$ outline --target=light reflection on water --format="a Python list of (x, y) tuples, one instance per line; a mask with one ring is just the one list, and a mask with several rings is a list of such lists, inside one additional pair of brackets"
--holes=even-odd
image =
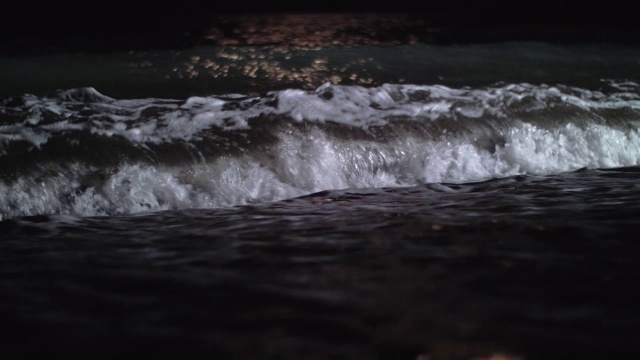
[[(368, 69), (381, 69), (381, 65), (372, 56), (354, 57), (344, 61), (334, 58), (330, 60), (326, 54), (320, 49), (314, 49), (294, 50), (281, 47), (234, 47), (219, 48), (212, 53), (195, 55), (191, 56), (179, 66), (172, 67), (172, 73), (165, 75), (165, 79), (222, 79), (232, 77), (243, 77), (255, 85), (259, 83), (283, 83), (306, 89), (312, 89), (323, 83), (341, 84), (346, 82), (350, 84), (364, 86), (374, 84), (374, 80)], [(139, 66), (146, 66), (147, 60)]]
[[(233, 76), (241, 76), (256, 80), (252, 84), (271, 82), (311, 89), (323, 83), (358, 85), (374, 85), (374, 77), (369, 70), (382, 70), (382, 65), (371, 56), (364, 55), (347, 57), (343, 55), (329, 59), (323, 49), (328, 47), (393, 46), (429, 42), (429, 36), (424, 34), (435, 33), (436, 29), (428, 27), (423, 18), (402, 14), (390, 14), (384, 17), (371, 14), (283, 14), (277, 17), (268, 17), (257, 15), (227, 16), (219, 19), (222, 24), (212, 27), (204, 36), (207, 44), (215, 45), (218, 49), (213, 54), (192, 56), (180, 67), (173, 67), (173, 74), (167, 74), (165, 78), (189, 79), (202, 78), (218, 79)], [(414, 32), (422, 34), (417, 36)]]
[(419, 42), (431, 42), (439, 30), (427, 23), (427, 19), (423, 16), (412, 16), (408, 14), (386, 14), (348, 13), (315, 14), (311, 13), (285, 13), (276, 17), (257, 14), (251, 14), (228, 16), (218, 18), (215, 26), (210, 29), (204, 37), (207, 41), (219, 45), (231, 46), (240, 45), (254, 45), (271, 46), (283, 48), (309, 49), (332, 46), (347, 46), (366, 45), (385, 46), (407, 44), (413, 44)]

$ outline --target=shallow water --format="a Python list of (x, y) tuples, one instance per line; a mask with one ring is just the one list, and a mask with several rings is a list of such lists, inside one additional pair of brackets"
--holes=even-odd
[[(637, 336), (637, 297), (632, 287), (638, 280), (638, 167), (614, 170), (585, 170), (559, 176), (520, 176), (469, 184), (432, 184), (405, 188), (329, 191), (278, 202), (212, 210), (167, 211), (144, 215), (81, 218), (61, 215), (31, 217), (2, 221), (2, 287), (7, 290), (3, 302), (5, 326), (12, 328), (14, 336), (28, 336), (47, 343), (47, 349), (72, 354), (124, 355), (136, 350), (198, 358), (210, 356), (323, 358), (330, 357), (414, 358), (422, 353), (437, 358), (467, 358), (491, 354), (537, 359), (601, 356), (630, 351)], [(42, 348), (15, 350), (21, 353), (42, 352)]]

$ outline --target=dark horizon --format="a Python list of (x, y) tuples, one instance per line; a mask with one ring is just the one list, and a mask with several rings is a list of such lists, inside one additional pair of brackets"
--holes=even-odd
[(182, 48), (197, 45), (202, 41), (203, 33), (214, 27), (228, 29), (231, 17), (236, 23), (244, 16), (276, 17), (285, 14), (306, 14), (325, 15), (350, 13), (355, 15), (375, 14), (381, 18), (397, 15), (405, 15), (420, 20), (424, 27), (438, 30), (436, 35), (423, 36), (420, 29), (412, 28), (414, 38), (420, 41), (444, 44), (508, 41), (543, 41), (568, 43), (605, 42), (635, 45), (640, 43), (640, 33), (631, 12), (608, 2), (608, 6), (578, 6), (564, 2), (517, 5), (500, 2), (464, 3), (449, 2), (435, 2), (416, 6), (414, 1), (402, 0), (375, 4), (329, 0), (319, 3), (303, 2), (295, 3), (275, 2), (247, 3), (231, 2), (221, 6), (216, 3), (164, 3), (109, 1), (92, 1), (91, 6), (66, 6), (60, 2), (34, 6), (29, 3), (16, 4), (14, 12), (5, 12), (0, 22), (0, 40), (4, 43), (0, 55), (19, 55), (25, 53), (51, 52), (61, 48), (72, 51), (102, 51), (141, 50), (159, 48)]

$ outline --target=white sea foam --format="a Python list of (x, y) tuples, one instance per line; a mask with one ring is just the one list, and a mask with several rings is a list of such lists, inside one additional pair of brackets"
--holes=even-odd
[(520, 174), (553, 174), (586, 168), (608, 168), (640, 165), (640, 134), (637, 130), (626, 132), (595, 124), (584, 128), (569, 124), (552, 130), (540, 128), (528, 123), (520, 123), (505, 134), (504, 143), (490, 148), (476, 146), (465, 136), (428, 140), (412, 136), (388, 142), (337, 140), (317, 129), (303, 137), (293, 132), (279, 134), (280, 142), (267, 153), (244, 154), (236, 157), (223, 157), (204, 163), (168, 166), (157, 166), (137, 164), (123, 165), (99, 183), (84, 184), (82, 179), (97, 170), (77, 164), (52, 176), (39, 175), (23, 176), (13, 183), (0, 182), (0, 206), (3, 218), (40, 214), (104, 215), (187, 208), (215, 208), (285, 199), (328, 189), (393, 187), (445, 182), (459, 183), (484, 180)]
[[(104, 215), (187, 208), (214, 208), (280, 200), (329, 189), (394, 187), (443, 182), (460, 183), (524, 174), (555, 174), (585, 168), (614, 168), (640, 165), (640, 124), (633, 116), (639, 116), (638, 84), (623, 83), (617, 86), (626, 92), (606, 93), (582, 89), (514, 84), (484, 89), (453, 89), (442, 86), (386, 85), (376, 88), (324, 85), (315, 91), (286, 90), (264, 97), (190, 98), (184, 103), (153, 99), (121, 101), (92, 95), (99, 103), (42, 103), (28, 96), (26, 103), (39, 105), (22, 122), (0, 126), (0, 142), (9, 143), (18, 140), (40, 146), (57, 133), (88, 130), (106, 137), (119, 136), (139, 144), (198, 139), (202, 131), (214, 126), (230, 133), (239, 129), (251, 131), (249, 120), (262, 115), (282, 115), (296, 122), (308, 122), (309, 126), (267, 127), (258, 131), (273, 131), (275, 142), (255, 148), (249, 142), (239, 151), (182, 164), (127, 162), (112, 168), (97, 168), (80, 162), (51, 164), (8, 180), (0, 180), (0, 218), (40, 214)], [(337, 136), (318, 124), (324, 121), (366, 131), (365, 137)], [(397, 119), (423, 124), (437, 123), (441, 132), (427, 134), (402, 125)], [(606, 111), (624, 110), (625, 124), (608, 119)], [(382, 125), (389, 136), (375, 137), (365, 130)], [(95, 105), (101, 110), (86, 118), (82, 114)], [(53, 120), (47, 119), (40, 105), (55, 115)]]
[(343, 86), (324, 84), (314, 91), (292, 89), (273, 92), (261, 97), (192, 97), (183, 102), (157, 99), (117, 100), (104, 96), (92, 88), (77, 90), (81, 95), (72, 95), (67, 91), (55, 98), (40, 98), (30, 95), (23, 97), (24, 105), (18, 109), (0, 106), (0, 113), (9, 113), (23, 120), (0, 128), (0, 144), (23, 140), (40, 148), (50, 137), (61, 133), (86, 130), (96, 135), (108, 137), (119, 136), (137, 144), (171, 142), (176, 140), (189, 141), (200, 138), (202, 132), (213, 128), (228, 131), (250, 128), (249, 120), (260, 116), (281, 115), (302, 122), (332, 122), (355, 127), (365, 128), (387, 124), (399, 118), (422, 122), (446, 118), (490, 119), (508, 119), (545, 109), (564, 108), (594, 113), (599, 110), (624, 109), (635, 112), (640, 112), (640, 88), (633, 83), (608, 81), (612, 89), (624, 88), (622, 92), (606, 93), (573, 87), (523, 84), (512, 84), (476, 89), (456, 89), (438, 85), (398, 85), (388, 84), (378, 87)]

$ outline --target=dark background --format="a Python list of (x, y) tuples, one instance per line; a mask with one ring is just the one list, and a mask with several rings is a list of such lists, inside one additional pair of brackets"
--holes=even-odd
[(3, 55), (17, 55), (25, 53), (51, 52), (60, 49), (86, 51), (134, 50), (157, 48), (178, 48), (196, 45), (202, 41), (202, 34), (213, 26), (219, 26), (226, 17), (247, 14), (261, 14), (267, 16), (277, 16), (284, 13), (313, 13), (317, 14), (346, 13), (406, 14), (423, 19), (430, 27), (439, 29), (437, 38), (430, 37), (424, 41), (449, 44), (454, 43), (521, 40), (560, 42), (606, 42), (636, 45), (639, 41), (636, 12), (631, 6), (618, 1), (597, 3), (565, 1), (510, 1), (456, 1), (388, 0), (384, 2), (323, 0), (285, 1), (209, 1), (205, 2), (185, 1), (116, 1), (96, 0), (89, 2), (47, 2), (43, 4), (24, 1), (20, 3), (6, 4), (0, 13), (0, 31), (1, 51)]

